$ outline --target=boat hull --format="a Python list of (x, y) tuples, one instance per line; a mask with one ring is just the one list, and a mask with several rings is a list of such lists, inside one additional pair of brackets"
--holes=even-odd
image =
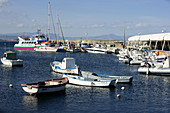
[(54, 79), (40, 82), (27, 84), (21, 84), (22, 87), (24, 91), (30, 94), (34, 94), (49, 93), (56, 92), (65, 90), (65, 87), (68, 82), (68, 78), (64, 77), (65, 78)]
[(34, 50), (35, 47), (14, 47), (14, 49), (25, 50)]
[(139, 67), (138, 70), (139, 73), (152, 74), (165, 75), (170, 75), (170, 68), (154, 68), (150, 67), (152, 68), (144, 67)]
[(22, 86), (23, 90), (28, 93), (30, 94), (34, 94), (47, 93), (57, 92), (60, 91), (65, 90), (65, 85), (61, 85), (63, 86), (59, 86), (45, 87), (41, 87), (37, 88), (39, 87), (27, 86)]
[(142, 65), (140, 64), (144, 61), (138, 60), (131, 60), (130, 63), (132, 65)]
[(110, 51), (109, 51), (105, 49), (95, 48), (85, 48), (85, 50), (89, 53), (103, 54), (110, 54), (114, 52)]
[(52, 47), (37, 47), (39, 48), (34, 48), (35, 51), (44, 52), (57, 52), (58, 48)]
[(67, 77), (69, 79), (69, 83), (71, 84), (83, 86), (94, 87), (115, 87), (116, 83), (116, 80), (107, 80), (105, 79), (106, 80), (102, 79), (98, 80), (100, 79), (96, 80), (98, 79), (93, 79), (85, 78), (80, 76), (72, 75), (68, 75), (64, 74), (63, 77)]
[(132, 83), (133, 77), (131, 76), (109, 76), (109, 75), (95, 74), (94, 76), (92, 72), (81, 71), (83, 77), (86, 77), (96, 79), (100, 79), (98, 78), (103, 79), (117, 79), (117, 83)]
[(23, 64), (23, 60), (17, 59), (19, 60), (7, 60), (3, 58), (1, 58), (1, 62), (5, 65), (14, 66), (22, 66)]

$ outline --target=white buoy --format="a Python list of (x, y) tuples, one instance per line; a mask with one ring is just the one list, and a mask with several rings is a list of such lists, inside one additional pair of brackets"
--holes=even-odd
[(121, 87), (121, 90), (125, 90), (125, 87)]
[(14, 86), (11, 84), (8, 86), (11, 88)]

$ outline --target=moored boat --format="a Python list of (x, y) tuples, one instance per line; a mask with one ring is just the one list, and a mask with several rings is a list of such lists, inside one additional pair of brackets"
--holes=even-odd
[(18, 37), (19, 41), (17, 45), (16, 43), (14, 46), (14, 49), (27, 50), (34, 50), (34, 48), (39, 47), (43, 45), (44, 45), (44, 43), (48, 42), (48, 38), (46, 38), (44, 34), (39, 34), (39, 30), (40, 31), (38, 28), (37, 34), (32, 37), (27, 37), (25, 38), (21, 36)]
[(52, 61), (54, 62), (50, 63), (51, 69), (55, 72), (59, 73), (74, 74), (79, 74), (79, 68), (75, 63), (75, 59), (73, 58), (65, 58), (61, 61), (63, 62), (56, 61)]
[(5, 65), (14, 66), (22, 66), (23, 64), (23, 60), (19, 59), (18, 58), (17, 60), (16, 53), (12, 51), (7, 51), (6, 53), (5, 51), (3, 58), (1, 58), (1, 62)]
[(155, 66), (149, 65), (149, 64), (144, 67), (139, 67), (138, 70), (139, 73), (151, 74), (166, 75), (170, 75), (170, 56), (166, 57), (164, 62), (163, 65), (164, 66)]
[(58, 48), (56, 47), (42, 46), (43, 47), (38, 47), (34, 48), (34, 51), (45, 52), (57, 52)]
[(68, 78), (64, 77), (64, 78), (55, 79), (43, 81), (35, 83), (21, 84), (22, 87), (24, 91), (30, 94), (34, 94), (45, 93), (55, 92), (65, 90), (65, 87), (68, 82)]
[(89, 53), (103, 54), (110, 54), (114, 52), (111, 51), (103, 48), (99, 48), (93, 47), (95, 48), (85, 48), (85, 50)]
[(87, 78), (100, 79), (98, 78), (103, 79), (117, 79), (117, 83), (132, 83), (133, 77), (131, 76), (113, 76), (100, 74), (92, 73), (94, 72), (81, 71), (82, 76)]
[(69, 81), (70, 84), (78, 85), (82, 86), (97, 87), (115, 87), (116, 86), (117, 80), (115, 79), (96, 79), (88, 78), (81, 76), (77, 75), (73, 75), (63, 74), (63, 77), (67, 77)]

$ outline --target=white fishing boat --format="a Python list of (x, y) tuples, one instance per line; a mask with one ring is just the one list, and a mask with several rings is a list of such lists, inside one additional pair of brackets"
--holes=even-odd
[(170, 56), (166, 57), (166, 58), (164, 62), (163, 66), (154, 66), (148, 65), (145, 67), (139, 67), (138, 70), (139, 73), (152, 74), (166, 75), (170, 75)]
[(92, 73), (94, 72), (81, 71), (82, 76), (87, 78), (98, 79), (117, 79), (117, 83), (132, 83), (133, 77), (131, 76), (113, 76), (100, 74)]
[(79, 85), (83, 86), (96, 87), (115, 87), (117, 82), (116, 83), (116, 79), (95, 79), (87, 78), (77, 75), (71, 75), (63, 74), (63, 77), (67, 77), (69, 81), (70, 84)]
[(23, 64), (23, 60), (19, 59), (17, 59), (16, 54), (15, 52), (11, 51), (7, 51), (6, 53), (5, 51), (3, 58), (1, 58), (1, 62), (5, 65), (16, 66), (22, 66)]
[(32, 95), (33, 94), (47, 93), (60, 91), (65, 90), (65, 87), (68, 82), (68, 78), (64, 77), (66, 78), (63, 78), (55, 79), (43, 81), (35, 83), (21, 84), (22, 87), (24, 91)]
[(79, 68), (75, 63), (75, 59), (73, 58), (65, 58), (61, 61), (63, 62), (56, 61), (52, 61), (54, 62), (50, 63), (51, 69), (55, 72), (59, 73), (74, 74), (79, 74)]

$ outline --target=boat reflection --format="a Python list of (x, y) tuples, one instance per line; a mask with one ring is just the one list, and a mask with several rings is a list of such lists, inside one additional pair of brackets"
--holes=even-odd
[(38, 98), (36, 96), (26, 95), (28, 96), (23, 96), (22, 103), (26, 110), (30, 111), (34, 111), (38, 109), (37, 107), (38, 103)]

